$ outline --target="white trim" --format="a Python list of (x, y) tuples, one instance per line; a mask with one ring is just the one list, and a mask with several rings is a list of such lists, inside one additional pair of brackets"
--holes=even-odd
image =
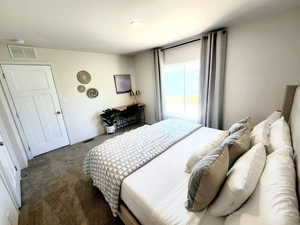
[(54, 72), (52, 64), (50, 65), (49, 65), (52, 75), (53, 82), (54, 84), (55, 90), (57, 94), (59, 105), (62, 113), (62, 117), (65, 125), (67, 135), (69, 143), (70, 146), (72, 144), (70, 136), (69, 127), (67, 124), (67, 121), (66, 121), (63, 107), (61, 103), (61, 95), (58, 90), (56, 83), (55, 75)]
[[(10, 186), (5, 176), (5, 171), (3, 171), (3, 169), (0, 163), (0, 178), (2, 181), (10, 196), (11, 200), (12, 200), (14, 205), (17, 210), (22, 206), (20, 205), (19, 205), (16, 199), (16, 197), (12, 191)], [(20, 179), (20, 170), (18, 170), (18, 173)]]
[[(13, 117), (7, 100), (6, 97), (3, 86), (1, 81), (2, 73), (0, 75), (0, 94), (1, 110), (3, 110), (4, 114), (8, 114), (9, 115), (7, 119), (8, 125), (12, 128), (11, 130), (16, 138), (15, 140), (17, 145), (13, 147), (12, 145), (10, 146), (14, 149), (9, 149), (9, 151), (13, 151), (16, 158), (15, 159), (19, 165), (20, 169), (25, 168), (28, 166), (28, 160), (22, 141), (20, 137)], [(4, 126), (3, 128), (6, 133), (6, 130)], [(1, 71), (1, 65), (0, 67), (0, 73)], [(9, 137), (8, 133), (7, 136)]]
[(13, 148), (11, 141), (10, 141), (4, 125), (2, 119), (0, 122), (0, 126), (1, 136), (7, 151), (8, 155), (9, 158), (13, 165), (16, 169), (17, 178), (16, 182), (18, 182), (17, 186), (17, 190), (11, 190), (13, 189), (12, 185), (9, 181), (9, 180), (7, 173), (11, 172), (9, 171), (5, 171), (5, 169), (1, 163), (0, 161), (0, 179), (2, 179), (4, 184), (10, 195), (11, 199), (12, 198), (17, 209), (21, 206), (21, 192), (20, 187), (21, 189), (21, 182), (20, 184), (21, 178), (21, 171), (19, 163), (15, 157), (14, 158), (15, 153), (15, 151), (13, 156), (12, 153), (12, 146)]
[(19, 208), (18, 204), (15, 199), (14, 195), (10, 189), (4, 176), (2, 168), (0, 166), (0, 178), (2, 181), (6, 189), (9, 194), (12, 201), (14, 205), (14, 206), (18, 212), (19, 214)]
[(15, 133), (16, 136), (19, 136), (22, 142), (23, 148), (25, 151), (26, 155), (28, 159), (32, 159), (33, 157), (32, 153), (30, 152), (28, 143), (21, 124), (17, 116), (17, 112), (12, 98), (6, 81), (2, 75), (3, 73), (2, 67), (1, 66), (4, 64), (0, 64), (0, 65), (1, 73), (0, 80), (3, 90), (5, 97), (5, 99), (0, 99), (2, 102), (6, 101), (7, 104), (9, 108), (7, 109), (9, 110), (14, 122), (11, 126), (15, 126), (17, 129), (18, 133)]
[(19, 60), (17, 61), (13, 60), (7, 61), (9, 60), (1, 60), (0, 63), (2, 65), (36, 65), (47, 66), (47, 65), (52, 67), (53, 65), (53, 63), (44, 61), (23, 61)]
[[(0, 95), (0, 101), (5, 101), (7, 102), (9, 106), (9, 110), (14, 120), (14, 124), (10, 124), (15, 126), (18, 132), (19, 133), (15, 133), (16, 136), (19, 136), (22, 141), (23, 147), (24, 150), (28, 159), (32, 159), (33, 155), (29, 149), (29, 145), (25, 135), (21, 124), (18, 117), (17, 118), (17, 113), (7, 82), (1, 74), (0, 78), (0, 82), (2, 85), (3, 89), (6, 99), (2, 99)], [(1, 65), (29, 65), (36, 66), (40, 65), (41, 66), (49, 66), (50, 68), (56, 92), (58, 97), (58, 100), (62, 113), (63, 120), (65, 124), (67, 136), (68, 138), (69, 144), (71, 144), (70, 134), (69, 133), (69, 129), (66, 122), (64, 114), (64, 110), (61, 103), (60, 94), (57, 88), (56, 83), (55, 76), (53, 70), (53, 65), (52, 63), (32, 62), (24, 62), (0, 61), (0, 71), (2, 74), (3, 72)]]

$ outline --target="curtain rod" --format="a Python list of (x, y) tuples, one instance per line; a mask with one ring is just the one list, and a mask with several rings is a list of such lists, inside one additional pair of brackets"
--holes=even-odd
[[(202, 37), (205, 37), (208, 33), (220, 31), (226, 31), (226, 28), (222, 27), (224, 28), (221, 28), (202, 33), (203, 34), (193, 36), (193, 38), (194, 38), (196, 39), (189, 38), (189, 40), (184, 40), (186, 41), (182, 40), (181, 42), (177, 42), (177, 45), (176, 43), (170, 44), (164, 47), (159, 48), (162, 50), (162, 51), (177, 47), (197, 41), (201, 40), (201, 38)], [(198, 36), (202, 36), (200, 37)]]
[(167, 50), (173, 48), (174, 48), (187, 44), (195, 42), (201, 40), (199, 37), (198, 39), (196, 39), (189, 41), (178, 44), (168, 47), (163, 48), (161, 49), (162, 51)]

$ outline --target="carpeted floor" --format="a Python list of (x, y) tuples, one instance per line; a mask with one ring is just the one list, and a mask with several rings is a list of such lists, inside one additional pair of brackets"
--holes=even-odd
[[(84, 176), (82, 172), (82, 166), (84, 158), (89, 149), (101, 143), (107, 139), (113, 137), (114, 135), (102, 135), (87, 143), (81, 143), (59, 149), (34, 158), (29, 163), (29, 167), (22, 171), (22, 207), (20, 211), (19, 225), (123, 225), (119, 218), (114, 218), (100, 191), (92, 185), (91, 180)], [(118, 135), (129, 129), (135, 128), (135, 126), (121, 131), (116, 134)]]

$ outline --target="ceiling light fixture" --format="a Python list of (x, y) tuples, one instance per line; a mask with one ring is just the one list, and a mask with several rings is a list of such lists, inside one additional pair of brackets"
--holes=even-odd
[(143, 23), (141, 21), (136, 19), (132, 19), (130, 22), (131, 25), (139, 25)]

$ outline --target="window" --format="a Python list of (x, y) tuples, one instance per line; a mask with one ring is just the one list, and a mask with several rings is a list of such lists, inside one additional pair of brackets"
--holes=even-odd
[(197, 121), (199, 117), (199, 89), (200, 83), (199, 79), (200, 71), (200, 42), (189, 44), (176, 48), (164, 51), (164, 64), (162, 78), (162, 90), (163, 112), (164, 118), (175, 117)]

